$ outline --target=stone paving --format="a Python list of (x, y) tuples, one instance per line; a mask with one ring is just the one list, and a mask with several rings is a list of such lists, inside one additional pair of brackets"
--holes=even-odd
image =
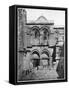
[(53, 79), (57, 79), (58, 75), (55, 69), (51, 68), (52, 69), (44, 68), (41, 70), (42, 69), (37, 70), (35, 67), (34, 72), (36, 75), (36, 79), (42, 79), (47, 80), (51, 79), (49, 80)]
[(37, 67), (33, 69), (32, 69), (31, 73), (30, 71), (27, 75), (25, 74), (26, 75), (23, 74), (20, 80), (57, 80), (58, 75), (56, 71), (56, 69), (52, 68), (51, 69), (49, 68), (44, 67), (44, 68), (37, 69)]

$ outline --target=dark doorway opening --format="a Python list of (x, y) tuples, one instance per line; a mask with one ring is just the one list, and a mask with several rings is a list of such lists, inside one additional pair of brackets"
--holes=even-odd
[(33, 67), (38, 67), (40, 64), (40, 60), (38, 59), (33, 59)]
[(32, 54), (32, 59), (33, 67), (38, 67), (40, 64), (40, 56), (38, 52), (36, 51), (35, 50)]

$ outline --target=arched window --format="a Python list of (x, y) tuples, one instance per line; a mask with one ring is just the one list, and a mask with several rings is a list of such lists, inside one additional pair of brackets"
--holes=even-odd
[(39, 38), (40, 34), (39, 30), (35, 28), (33, 30), (34, 34), (34, 38)]
[(48, 38), (49, 32), (45, 27), (43, 31), (44, 31), (44, 40), (46, 40)]
[(32, 28), (32, 32), (34, 32), (34, 36), (35, 38), (39, 38), (40, 34), (39, 29), (39, 27), (35, 26), (33, 27)]
[(45, 27), (41, 27), (41, 31), (43, 31), (43, 39), (46, 40), (47, 39), (50, 32), (49, 33), (49, 28)]
[(46, 40), (48, 36), (48, 31), (46, 30), (44, 30), (44, 40)]
[(39, 36), (39, 31), (37, 30), (35, 30), (35, 38), (38, 38)]

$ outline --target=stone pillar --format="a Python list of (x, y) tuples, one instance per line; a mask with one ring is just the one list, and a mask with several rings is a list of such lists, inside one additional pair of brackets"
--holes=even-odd
[(60, 60), (60, 47), (56, 47), (56, 55), (55, 59), (58, 60)]
[(18, 9), (18, 50), (23, 50), (23, 49), (25, 45), (25, 40), (26, 42), (25, 37), (25, 30), (26, 18), (26, 11), (22, 9)]
[(31, 36), (29, 35), (27, 35), (27, 47), (31, 47)]
[(50, 57), (49, 62), (50, 67), (52, 67), (52, 57)]

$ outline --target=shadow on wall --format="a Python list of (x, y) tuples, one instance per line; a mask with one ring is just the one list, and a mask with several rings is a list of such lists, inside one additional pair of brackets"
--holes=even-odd
[(58, 64), (57, 71), (57, 72), (59, 76), (58, 78), (64, 78), (64, 44), (61, 48), (61, 52), (60, 56), (61, 58)]

